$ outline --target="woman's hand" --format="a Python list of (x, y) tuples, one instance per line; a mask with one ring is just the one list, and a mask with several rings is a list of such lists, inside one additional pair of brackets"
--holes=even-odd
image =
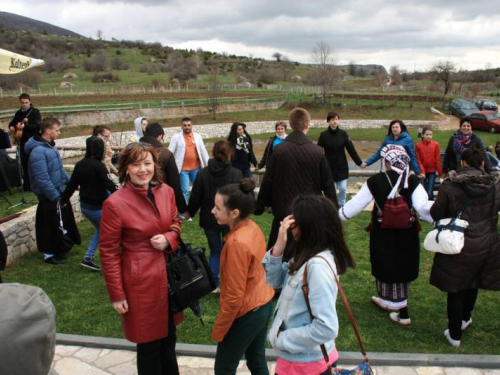
[(360, 166), (360, 168), (364, 169), (365, 168), (367, 167), (367, 163), (365, 162), (363, 162)]
[(280, 257), (283, 253), (285, 249), (287, 242), (288, 237), (287, 233), (290, 228), (295, 224), (295, 220), (292, 215), (288, 215), (281, 223), (277, 239), (272, 251), (272, 255), (276, 257)]
[(125, 298), (124, 300), (116, 302), (112, 302), (112, 305), (113, 307), (118, 313), (123, 314), (127, 313), (129, 309), (128, 306), (127, 300)]
[(165, 236), (161, 234), (160, 234), (153, 236), (150, 240), (150, 242), (153, 248), (160, 251), (163, 251), (169, 247), (170, 245)]

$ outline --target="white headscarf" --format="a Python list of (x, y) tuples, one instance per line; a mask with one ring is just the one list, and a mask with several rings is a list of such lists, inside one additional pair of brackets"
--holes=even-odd
[(387, 198), (391, 199), (395, 197), (403, 178), (404, 178), (404, 188), (408, 188), (409, 167), (410, 159), (404, 147), (398, 145), (390, 144), (382, 148), (380, 155), (384, 160), (389, 162), (392, 170), (399, 174), (399, 177), (397, 181), (392, 190)]
[(144, 117), (139, 117), (134, 120), (135, 132), (135, 141), (138, 142), (140, 138), (144, 137), (143, 136), (143, 133), (141, 124)]

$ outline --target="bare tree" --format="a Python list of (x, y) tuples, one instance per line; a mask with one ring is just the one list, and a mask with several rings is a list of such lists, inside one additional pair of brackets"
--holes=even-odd
[(398, 66), (392, 66), (390, 67), (389, 76), (391, 81), (391, 85), (395, 85), (396, 86), (401, 84), (402, 80), (401, 72), (400, 71)]
[(282, 59), (282, 67), (283, 77), (283, 81), (288, 81), (290, 74), (295, 68), (295, 67), (291, 61), (285, 56), (283, 56)]
[(350, 61), (349, 65), (348, 66), (348, 72), (350, 76), (356, 76), (358, 72), (358, 71), (357, 67), (354, 61)]
[(337, 60), (333, 50), (326, 42), (318, 42), (312, 51), (312, 60), (314, 65), (312, 80), (317, 85), (322, 87), (322, 100), (323, 104), (326, 104), (326, 96), (328, 89), (339, 79), (338, 71), (336, 66)]
[(283, 56), (281, 53), (277, 52), (276, 52), (271, 56), (276, 59), (277, 62), (280, 62)]
[(377, 69), (375, 73), (375, 80), (379, 86), (384, 86), (387, 82), (388, 78), (386, 73), (385, 70), (379, 69)]
[(100, 29), (98, 29), (97, 32), (97, 39), (99, 40), (103, 40), (103, 31)]
[(207, 93), (207, 101), (208, 107), (212, 114), (214, 121), (216, 118), (218, 109), (220, 105), (221, 97), (221, 92), (220, 87), (218, 83), (219, 67), (218, 63), (215, 61), (209, 61), (208, 64), (210, 65), (209, 80), (209, 85)]
[(430, 70), (434, 73), (436, 81), (443, 81), (444, 85), (444, 96), (446, 96), (450, 91), (452, 87), (453, 79), (453, 74), (456, 70), (455, 64), (449, 60), (444, 61), (440, 61)]

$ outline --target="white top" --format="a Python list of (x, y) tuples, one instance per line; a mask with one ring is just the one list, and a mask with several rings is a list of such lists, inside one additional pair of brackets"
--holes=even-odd
[[(339, 210), (339, 218), (344, 221), (350, 219), (360, 213), (374, 198), (366, 182), (357, 194), (341, 208)], [(411, 199), (412, 199), (413, 207), (418, 213), (421, 219), (430, 223), (434, 223), (430, 213), (430, 209), (434, 203), (433, 201), (429, 201), (427, 193), (422, 185), (419, 184), (412, 194)]]
[[(177, 167), (179, 172), (181, 173), (186, 150), (186, 146), (183, 134), (183, 131), (172, 136), (172, 138), (168, 148), (173, 154), (176, 162)], [(194, 144), (195, 144), (200, 164), (200, 168), (207, 167), (208, 163), (209, 156), (202, 139), (201, 135), (197, 133), (193, 132)]]

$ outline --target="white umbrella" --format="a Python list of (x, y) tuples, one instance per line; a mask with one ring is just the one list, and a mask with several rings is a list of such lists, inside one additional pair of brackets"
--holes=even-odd
[(20, 73), (34, 67), (43, 65), (45, 64), (43, 60), (36, 59), (21, 55), (2, 49), (0, 49), (0, 74), (13, 74)]

